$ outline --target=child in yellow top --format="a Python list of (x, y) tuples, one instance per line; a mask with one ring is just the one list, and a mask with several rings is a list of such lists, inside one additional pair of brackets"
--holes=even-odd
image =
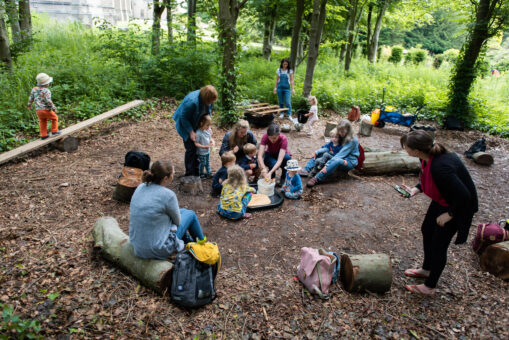
[(252, 197), (252, 193), (256, 192), (256, 190), (248, 185), (244, 170), (239, 165), (235, 165), (228, 168), (228, 178), (224, 181), (219, 204), (217, 208), (219, 214), (224, 217), (229, 219), (236, 220), (243, 218), (250, 218), (251, 214), (246, 212), (247, 206)]

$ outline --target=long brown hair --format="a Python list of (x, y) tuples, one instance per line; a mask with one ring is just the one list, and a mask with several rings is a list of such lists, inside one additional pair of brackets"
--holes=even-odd
[(160, 162), (159, 160), (154, 162), (149, 170), (144, 170), (142, 177), (142, 181), (149, 184), (152, 183), (156, 184), (160, 184), (164, 177), (171, 176), (173, 173), (173, 167), (170, 161), (165, 160)]
[(431, 156), (435, 156), (443, 154), (449, 152), (446, 147), (439, 143), (435, 142), (430, 134), (425, 131), (420, 130), (416, 130), (408, 133), (402, 136), (400, 140), (401, 145), (403, 148), (406, 146), (411, 149), (420, 151)]
[(230, 149), (232, 149), (236, 146), (238, 146), (241, 151), (243, 147), (247, 142), (247, 134), (243, 137), (239, 138), (238, 136), (237, 138), (237, 133), (240, 129), (245, 128), (249, 131), (249, 124), (247, 120), (246, 120), (240, 119), (242, 120), (237, 121), (232, 130), (232, 132), (229, 138), (229, 145)]
[(339, 134), (339, 130), (344, 130), (346, 133), (344, 137), (342, 138), (338, 134), (339, 138), (339, 144), (344, 145), (352, 140), (353, 136), (353, 128), (349, 120), (345, 119), (344, 119), (339, 122), (339, 123), (336, 128)]
[(249, 185), (248, 184), (247, 179), (245, 174), (244, 169), (237, 165), (232, 165), (234, 166), (229, 167), (227, 171), (228, 177), (223, 183), (223, 185), (229, 184), (230, 185), (235, 188), (236, 188)]

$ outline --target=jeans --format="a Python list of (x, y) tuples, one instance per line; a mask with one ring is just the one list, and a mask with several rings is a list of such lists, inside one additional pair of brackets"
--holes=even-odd
[[(264, 158), (264, 164), (271, 170), (277, 162), (277, 154), (276, 157), (268, 153), (265, 153)], [(289, 154), (285, 154), (285, 155), (281, 164), (280, 167), (282, 171), (281, 177), (280, 179), (281, 183), (283, 183), (286, 177), (286, 171), (285, 167), (287, 163), (287, 161), (291, 159), (291, 157)], [(273, 173), (273, 177), (275, 177), (275, 173)]]
[(252, 193), (248, 192), (243, 196), (242, 201), (242, 208), (241, 212), (236, 212), (230, 211), (220, 208), (220, 205), (218, 205), (217, 210), (220, 215), (226, 218), (234, 220), (237, 220), (243, 217), (246, 212), (247, 208), (247, 206), (249, 203), (252, 197)]
[(203, 155), (198, 154), (199, 168), (199, 172), (200, 176), (203, 175), (211, 175), (212, 173), (210, 167), (210, 153)]
[(181, 208), (180, 210), (181, 218), (181, 222), (177, 229), (176, 234), (177, 238), (183, 240), (186, 244), (190, 242), (196, 242), (196, 240), (203, 240), (204, 236), (199, 222), (195, 212), (187, 209)]
[(285, 196), (286, 198), (293, 199), (299, 199), (301, 196), (303, 192), (303, 190), (296, 191), (296, 192), (285, 191), (284, 189), (281, 189), (281, 191)]
[(184, 141), (185, 153), (185, 176), (199, 176), (199, 165), (197, 157), (197, 149), (194, 143), (191, 139), (190, 136), (188, 139)]
[(322, 181), (327, 177), (332, 174), (337, 170), (345, 171), (346, 172), (351, 170), (355, 168), (354, 167), (351, 163), (351, 162), (347, 160), (347, 164), (345, 167), (344, 163), (344, 159), (338, 158), (333, 157), (328, 163), (329, 163), (329, 165), (324, 167), (325, 170), (326, 168), (326, 173), (324, 173), (320, 171), (316, 176), (316, 178), (320, 181)]

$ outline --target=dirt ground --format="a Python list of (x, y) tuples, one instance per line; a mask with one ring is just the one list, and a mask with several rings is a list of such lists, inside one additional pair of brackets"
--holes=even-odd
[[(112, 193), (126, 153), (135, 146), (148, 153), (153, 160), (168, 159), (175, 165), (177, 178), (183, 174), (184, 147), (166, 110), (150, 112), (141, 122), (111, 121), (80, 133), (81, 143), (77, 153), (64, 153), (50, 149), (0, 167), (0, 303), (12, 305), (19, 316), (40, 320), (43, 335), (49, 338), (181, 339), (190, 338), (245, 339), (317, 339), (360, 338), (397, 339), (456, 338), (460, 339), (509, 338), (509, 284), (480, 270), (478, 258), (470, 247), (476, 228), (472, 227), (468, 244), (450, 247), (447, 266), (440, 280), (436, 297), (425, 298), (405, 292), (404, 285), (415, 281), (403, 276), (404, 269), (421, 265), (422, 253), (420, 226), (430, 200), (423, 195), (408, 199), (400, 197), (391, 186), (395, 184), (417, 184), (417, 175), (382, 176), (344, 179), (305, 190), (303, 200), (287, 201), (278, 209), (255, 212), (252, 219), (235, 222), (222, 219), (214, 212), (219, 199), (208, 196), (185, 196), (174, 182), (171, 187), (177, 194), (181, 206), (196, 211), (208, 239), (218, 243), (222, 254), (223, 265), (216, 281), (218, 298), (211, 304), (194, 311), (179, 309), (169, 300), (140, 285), (137, 280), (113, 266), (92, 252), (91, 227), (100, 216), (114, 216), (124, 231), (128, 230), (129, 205), (112, 200)], [(351, 254), (384, 253), (391, 255), (394, 282), (390, 291), (383, 295), (346, 293), (339, 284), (332, 287), (330, 299), (326, 301), (304, 294), (300, 284), (293, 279), (300, 256), (300, 247), (318, 247)], [(495, 156), (495, 164), (485, 168), (461, 156), (476, 184), (480, 202), (479, 211), (474, 218), (474, 224), (509, 217), (509, 141), (491, 136), (487, 138), (489, 151)], [(324, 143), (323, 134), (325, 119), (321, 119), (315, 136), (309, 137), (303, 132), (288, 132), (291, 151), (303, 166), (312, 151)], [(372, 136), (359, 138), (363, 146), (399, 150), (399, 137), (409, 129), (393, 125), (373, 130)], [(437, 130), (437, 139), (461, 155), (482, 134), (476, 131), (458, 132)], [(210, 161), (214, 171), (220, 167), (219, 155), (214, 154)], [(215, 128), (215, 137), (218, 145), (226, 131)], [(252, 129), (260, 141), (264, 129)], [(209, 188), (212, 180), (205, 180), (204, 187)]]

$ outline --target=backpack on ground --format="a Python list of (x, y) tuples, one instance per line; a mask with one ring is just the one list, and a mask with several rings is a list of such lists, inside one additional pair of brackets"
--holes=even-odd
[(133, 151), (129, 151), (125, 156), (125, 161), (124, 166), (127, 166), (141, 169), (144, 171), (149, 169), (150, 163), (150, 159), (149, 155), (143, 152)]
[[(473, 249), (477, 254), (481, 255), (488, 246), (497, 243), (509, 240), (509, 226), (506, 221), (502, 220), (498, 223), (492, 222), (485, 224), (479, 224), (477, 228), (477, 232), (472, 244)], [(505, 228), (503, 227), (505, 224)]]
[(478, 152), (485, 152), (486, 150), (486, 141), (484, 137), (482, 138), (477, 140), (464, 154), (467, 158), (473, 158), (473, 154), (477, 153)]
[(209, 265), (199, 261), (187, 250), (177, 254), (174, 265), (171, 289), (170, 294), (173, 302), (183, 307), (192, 308), (203, 306), (211, 302), (216, 296), (215, 286), (214, 282), (217, 274), (218, 265)]
[(321, 298), (326, 298), (333, 280), (334, 275), (336, 268), (339, 273), (339, 264), (336, 256), (330, 254), (326, 251), (322, 249), (318, 249), (303, 247), (301, 250), (301, 257), (299, 266), (297, 268), (297, 276), (300, 282), (312, 293), (318, 294)]

